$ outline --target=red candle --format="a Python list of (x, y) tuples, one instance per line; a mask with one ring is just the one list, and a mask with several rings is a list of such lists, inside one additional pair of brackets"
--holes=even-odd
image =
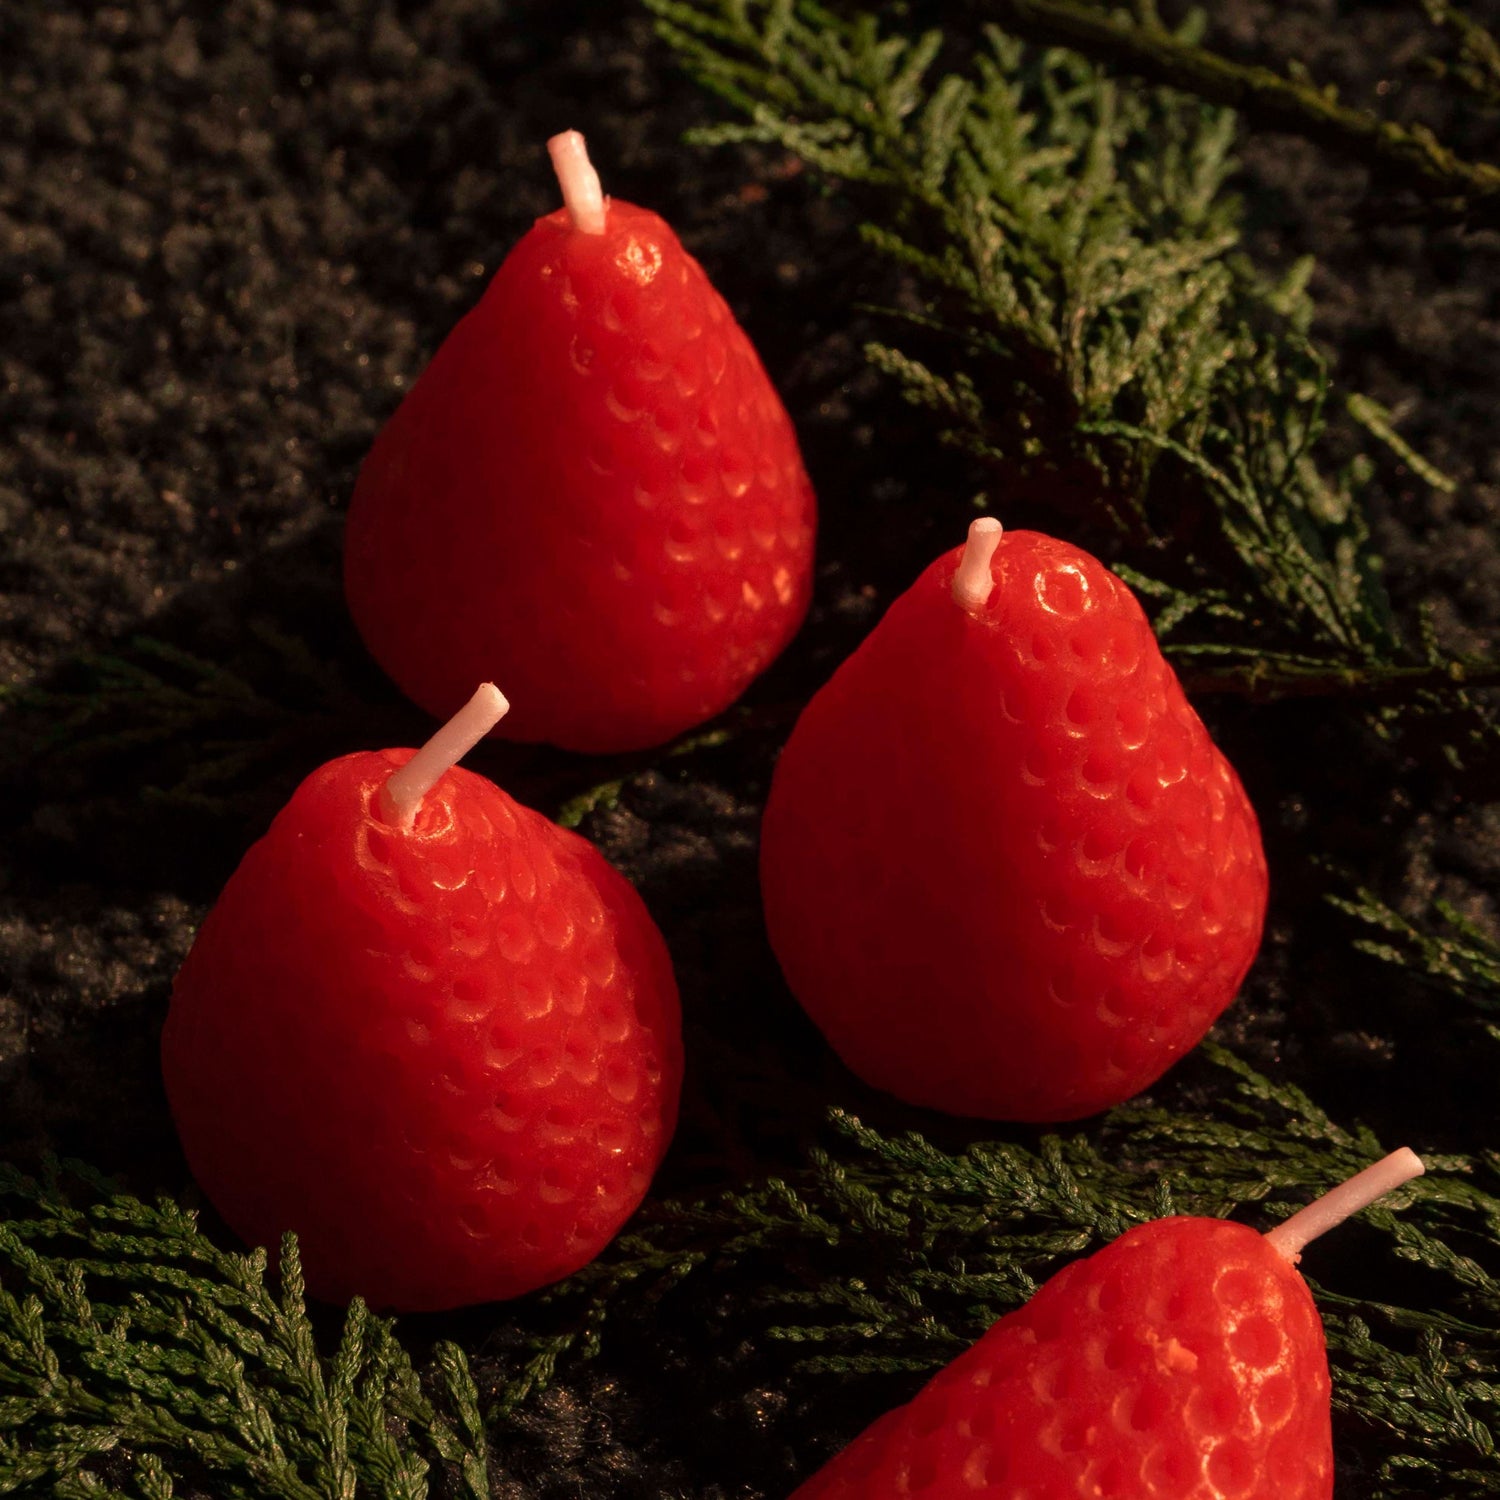
[(747, 337), (700, 267), (657, 214), (604, 196), (576, 131), (549, 142), (567, 206), (539, 220), (503, 263), (477, 307), (456, 326), (379, 436), (362, 468), (347, 520), (345, 579), (350, 611), (371, 652), (405, 692), (435, 715), (451, 713), (481, 677), (504, 681), (517, 704), (501, 733), (599, 753), (657, 744), (725, 709), (785, 646), (807, 611), (816, 510), (791, 423)]
[(517, 1295), (567, 1275), (594, 1257), (638, 1205), (674, 1130), (681, 1073), (680, 1015), (672, 968), (661, 936), (632, 887), (589, 845), (454, 763), (500, 719), (506, 701), (488, 684), (424, 748), (345, 755), (312, 773), (244, 859), (206, 919), (175, 983), (162, 1046), (166, 1090), (190, 1166), (213, 1205), (248, 1243), (275, 1246), (282, 1231), (297, 1231), (309, 1290), (337, 1302), (358, 1294), (378, 1307), (426, 1311)]
[(872, 1500), (919, 1494), (926, 1500), (970, 1500), (976, 1495), (1181, 1500), (1329, 1500), (1334, 1490), (1328, 1371), (1322, 1322), (1295, 1264), (1308, 1240), (1424, 1170), (1412, 1152), (1402, 1149), (1265, 1235), (1220, 1219), (1176, 1217), (1143, 1224), (1049, 1279), (1024, 1307), (1000, 1319), (975, 1346), (936, 1375), (910, 1403), (885, 1415), (795, 1492), (795, 1500)]
[(1195, 1044), (1234, 995), (1260, 943), (1268, 880), (1256, 819), (1238, 779), (1187, 702), (1129, 588), (1093, 558), (1065, 542), (977, 520), (967, 545), (934, 561), (804, 711), (776, 768), (764, 820), (760, 869), (769, 936), (793, 992), (857, 1074), (906, 1100), (962, 1114), (1037, 1122), (1082, 1117), (1138, 1093)]

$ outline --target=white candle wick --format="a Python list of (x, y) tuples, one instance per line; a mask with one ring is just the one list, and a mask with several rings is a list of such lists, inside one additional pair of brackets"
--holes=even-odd
[(1402, 1147), (1313, 1202), (1268, 1232), (1264, 1238), (1293, 1266), (1299, 1261), (1302, 1249), (1313, 1240), (1401, 1185), (1423, 1174), (1426, 1169), (1420, 1158), (1408, 1148)]
[(424, 744), (409, 761), (390, 776), (378, 794), (382, 816), (405, 832), (410, 832), (423, 799), (445, 772), (451, 768), (501, 720), (509, 708), (508, 701), (492, 683), (481, 685), (465, 706)]
[(586, 234), (603, 234), (606, 226), (606, 206), (598, 174), (589, 159), (584, 136), (576, 130), (569, 130), (550, 138), (547, 146), (565, 203), (575, 228)]
[(986, 604), (994, 586), (991, 563), (1003, 532), (1002, 522), (990, 516), (973, 520), (969, 528), (964, 548), (952, 586), (953, 597), (960, 606), (971, 614), (977, 614)]

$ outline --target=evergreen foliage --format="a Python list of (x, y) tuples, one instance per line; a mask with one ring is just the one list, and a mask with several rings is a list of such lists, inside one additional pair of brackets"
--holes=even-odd
[[(122, 1194), (80, 1164), (53, 1165), (40, 1181), (0, 1166), (0, 1493), (168, 1500), (177, 1480), (227, 1500), (421, 1500), (432, 1492), (488, 1500), (484, 1432), (465, 1356), (453, 1343), (436, 1349), (428, 1394), (389, 1324), (354, 1301), (332, 1357), (319, 1355), (306, 1308), (294, 1237), (281, 1246), (279, 1296), (266, 1285), (266, 1252), (225, 1253), (198, 1229), (194, 1216), (166, 1198), (153, 1205)], [(433, 1491), (434, 1464), (451, 1471), (452, 1484)]]
[[(279, 756), (308, 738), (309, 720), (346, 725), (363, 709), (345, 684), (300, 641), (265, 621), (249, 621), (246, 634), (252, 648), (246, 662), (236, 667), (149, 635), (136, 635), (118, 652), (86, 654), (74, 659), (63, 683), (0, 689), (0, 705), (11, 699), (11, 715), (0, 739), (13, 761), (42, 756), (67, 768), (143, 755), (173, 764), (178, 773), (153, 789), (156, 796), (176, 802), (215, 805), (276, 764)], [(191, 748), (191, 765), (176, 766), (184, 745)]]
[[(870, 344), (868, 357), (935, 419), (937, 436), (983, 463), (994, 502), (1042, 495), (1147, 598), (1158, 633), (1190, 691), (1256, 698), (1324, 696), (1356, 702), (1382, 733), (1425, 719), (1424, 744), (1466, 764), (1493, 754), (1499, 661), (1448, 650), (1422, 620), (1398, 621), (1391, 611), (1361, 494), (1378, 462), (1399, 464), (1438, 489), (1453, 484), (1404, 441), (1380, 404), (1361, 392), (1335, 395), (1325, 361), (1310, 338), (1309, 262), (1272, 279), (1240, 249), (1240, 210), (1232, 189), (1236, 114), (1180, 92), (1122, 87), (1073, 51), (1032, 52), (994, 25), (978, 41), (884, 29), (874, 14), (830, 9), (812, 0), (646, 0), (664, 36), (696, 78), (749, 118), (697, 132), (701, 143), (774, 142), (858, 193), (872, 216), (860, 231), (873, 251), (907, 275), (919, 298), (887, 311), (903, 340)], [(143, 636), (117, 655), (82, 658), (60, 687), (12, 690), (9, 737), (25, 755), (41, 722), (46, 753), (64, 744), (70, 763), (189, 738), (206, 749), (159, 794), (191, 800), (217, 796), (273, 764), (284, 734), (309, 721), (369, 722), (375, 713), (304, 646), (266, 622), (250, 622), (255, 647), (233, 669)], [(1023, 19), (1087, 15), (1114, 32), (1159, 33), (1197, 57), (1202, 18), (1176, 30), (1061, 0), (1028, 0)], [(1476, 81), (1488, 55), (1476, 22), (1444, 4), (1432, 15), (1465, 40), (1452, 67)], [(1365, 450), (1334, 463), (1326, 438), (1332, 422), (1365, 438)]]
[(1331, 903), (1377, 933), (1357, 940), (1356, 949), (1400, 969), (1423, 976), (1441, 990), (1472, 1006), (1479, 1016), (1486, 1018), (1488, 1033), (1500, 1040), (1500, 991), (1500, 945), (1474, 921), (1445, 901), (1436, 901), (1420, 922), (1402, 915), (1363, 886), (1352, 897), (1330, 896)]
[[(1129, 563), (1119, 570), (1157, 605), (1154, 623), (1191, 689), (1256, 695), (1353, 694), (1369, 698), (1382, 725), (1397, 704), (1464, 711), (1463, 745), (1492, 738), (1491, 712), (1471, 690), (1500, 680), (1498, 663), (1458, 659), (1421, 631), (1410, 641), (1392, 615), (1359, 496), (1375, 461), (1364, 453), (1334, 468), (1321, 455), (1332, 399), (1328, 370), (1310, 338), (1309, 264), (1271, 281), (1239, 250), (1239, 207), (1226, 185), (1233, 171), (1234, 115), (1177, 93), (1121, 90), (1074, 53), (1031, 54), (994, 26), (954, 71), (932, 77), (946, 44), (940, 32), (884, 34), (875, 18), (787, 0), (648, 0), (664, 35), (697, 78), (750, 118), (698, 132), (701, 142), (773, 142), (866, 195), (880, 218), (863, 229), (870, 246), (914, 278), (924, 305), (896, 313), (928, 355), (875, 343), (868, 354), (942, 423), (941, 436), (992, 466), (996, 494), (1045, 492), (1050, 505), (1115, 529)], [(1378, 403), (1357, 394), (1342, 409), (1378, 445), (1437, 485), (1449, 483), (1401, 442)], [(1184, 495), (1211, 502), (1217, 535), (1195, 534)]]
[[(1436, 219), (1491, 226), (1500, 218), (1500, 164), (1464, 155), (1423, 122), (1409, 124), (1341, 101), (1336, 87), (1316, 82), (1298, 59), (1286, 62), (1285, 70), (1249, 64), (1200, 45), (1197, 25), (1175, 32), (1163, 24), (1153, 0), (1140, 0), (1128, 11), (1083, 0), (997, 0), (985, 13), (1017, 36), (1039, 43), (1064, 45), (1120, 71), (1234, 108), (1254, 125), (1301, 134), (1372, 168), (1385, 191), (1394, 185), (1416, 196), (1412, 211)], [(1418, 6), (1438, 33), (1417, 56), (1422, 72), (1448, 81), (1471, 102), (1491, 106), (1500, 101), (1500, 45), (1478, 20), (1447, 0), (1418, 0)], [(1444, 38), (1450, 43), (1445, 56), (1437, 43)]]

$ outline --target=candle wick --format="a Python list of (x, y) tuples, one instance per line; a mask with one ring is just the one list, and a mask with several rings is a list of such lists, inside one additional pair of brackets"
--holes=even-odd
[(576, 130), (569, 130), (550, 138), (547, 146), (565, 203), (575, 228), (586, 234), (603, 234), (606, 226), (606, 205), (598, 174), (589, 159), (584, 136)]
[(1304, 1247), (1313, 1240), (1398, 1187), (1424, 1173), (1424, 1163), (1411, 1149), (1402, 1147), (1356, 1175), (1305, 1207), (1266, 1234), (1265, 1238), (1290, 1264), (1296, 1264)]
[(466, 705), (422, 746), (408, 762), (389, 777), (378, 794), (381, 814), (403, 832), (410, 832), (424, 798), (444, 773), (452, 767), (501, 720), (509, 708), (508, 701), (492, 683), (481, 685)]
[(952, 585), (953, 599), (969, 614), (978, 614), (986, 604), (994, 586), (991, 563), (1003, 532), (1002, 523), (991, 516), (974, 520), (970, 525), (963, 551)]

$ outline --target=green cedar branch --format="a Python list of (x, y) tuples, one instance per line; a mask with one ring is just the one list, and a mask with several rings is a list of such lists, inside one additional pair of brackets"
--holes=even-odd
[[(855, 190), (873, 217), (861, 236), (916, 289), (892, 319), (908, 333), (901, 347), (871, 342), (866, 356), (938, 423), (938, 439), (977, 458), (998, 492), (1042, 497), (1088, 545), (1118, 542), (1153, 575), (1112, 563), (1153, 605), (1153, 624), (1204, 690), (1268, 699), (1322, 694), (1352, 698), (1381, 735), (1394, 733), (1415, 709), (1432, 721), (1450, 759), (1489, 742), (1492, 710), (1475, 689), (1495, 681), (1495, 662), (1452, 658), (1425, 635), (1410, 644), (1393, 617), (1360, 492), (1376, 466), (1364, 452), (1335, 470), (1321, 457), (1333, 392), (1325, 362), (1310, 339), (1309, 261), (1269, 280), (1240, 250), (1240, 210), (1230, 190), (1235, 116), (1177, 92), (1121, 89), (1073, 52), (1030, 53), (996, 28), (948, 52), (966, 71), (932, 76), (942, 37), (886, 32), (877, 18), (800, 0), (647, 0), (665, 37), (694, 76), (750, 118), (695, 133), (701, 142), (772, 141)], [(1389, 412), (1357, 392), (1343, 402), (1348, 417), (1412, 474), (1443, 490), (1454, 485), (1399, 437)]]
[[(1151, 19), (1125, 19), (1113, 10), (1073, 0), (989, 0), (984, 12), (1014, 34), (1032, 42), (1073, 48), (1105, 65), (1236, 110), (1255, 126), (1294, 133), (1361, 162), (1385, 180), (1412, 189), (1434, 201), (1442, 214), (1488, 225), (1500, 221), (1500, 165), (1463, 159), (1423, 125), (1406, 127), (1373, 112), (1339, 103), (1332, 90), (1255, 65), (1240, 63), (1188, 41)], [(1441, 7), (1451, 25), (1456, 11)]]
[(1500, 43), (1490, 31), (1450, 0), (1420, 0), (1421, 8), (1433, 25), (1450, 31), (1459, 42), (1459, 56), (1455, 63), (1429, 56), (1419, 59), (1419, 67), (1440, 81), (1453, 80), (1488, 106), (1500, 107)]
[(294, 1237), (281, 1244), (279, 1295), (267, 1285), (265, 1251), (236, 1256), (202, 1235), (193, 1215), (166, 1198), (153, 1206), (123, 1194), (79, 1163), (51, 1164), (40, 1181), (0, 1165), (0, 1495), (102, 1493), (96, 1463), (107, 1454), (131, 1454), (143, 1495), (170, 1496), (174, 1477), (230, 1500), (426, 1500), (435, 1461), (450, 1468), (466, 1500), (488, 1500), (487, 1448), (475, 1389), (462, 1351), (452, 1344), (436, 1348), (431, 1398), (391, 1326), (356, 1301), (348, 1308), (339, 1345), (330, 1358), (319, 1353), (308, 1314)]
[(1166, 653), (1176, 664), (1185, 687), (1192, 694), (1241, 696), (1258, 702), (1341, 695), (1357, 696), (1363, 703), (1407, 705), (1458, 686), (1477, 690), (1500, 686), (1500, 663), (1481, 659), (1469, 664), (1457, 659), (1428, 663), (1408, 664), (1376, 661), (1355, 663), (1263, 651), (1241, 661), (1247, 654), (1236, 648), (1166, 644)]

